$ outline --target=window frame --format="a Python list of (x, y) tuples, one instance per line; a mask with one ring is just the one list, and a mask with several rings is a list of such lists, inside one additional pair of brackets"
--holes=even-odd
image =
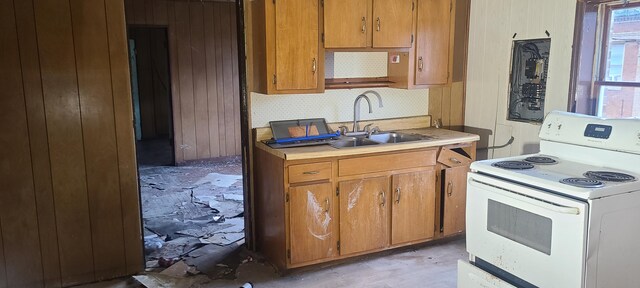
[(604, 3), (602, 15), (601, 35), (598, 40), (600, 48), (599, 59), (599, 64), (597, 68), (598, 74), (593, 84), (598, 88), (593, 90), (593, 94), (599, 93), (601, 85), (602, 86), (636, 87), (640, 89), (640, 82), (618, 81), (608, 81), (602, 79), (606, 79), (607, 61), (608, 55), (610, 48), (608, 43), (611, 22), (611, 18), (613, 10), (628, 8), (633, 8), (635, 7), (640, 8), (640, 2), (617, 4), (611, 4), (611, 5)]
[(600, 91), (603, 86), (611, 86), (640, 88), (640, 82), (616, 81), (606, 81), (607, 57), (609, 51), (608, 42), (610, 18), (614, 9), (637, 7), (640, 8), (640, 0), (577, 0), (573, 45), (573, 52), (571, 62), (571, 68), (568, 111), (592, 115), (598, 115), (600, 104)]

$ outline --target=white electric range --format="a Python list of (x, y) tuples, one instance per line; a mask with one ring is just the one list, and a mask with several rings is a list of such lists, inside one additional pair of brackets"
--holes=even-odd
[(540, 132), (540, 153), (536, 154), (473, 162), (468, 177), (466, 219), (467, 250), (471, 260), (458, 262), (458, 287), (466, 288), (475, 287), (585, 287), (589, 288), (640, 287), (640, 183), (640, 119), (605, 119), (562, 112), (551, 112), (545, 119)]

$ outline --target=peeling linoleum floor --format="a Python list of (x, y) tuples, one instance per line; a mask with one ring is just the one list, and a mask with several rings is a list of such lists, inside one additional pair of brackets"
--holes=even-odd
[[(446, 288), (456, 287), (457, 259), (467, 259), (464, 238), (421, 247), (412, 250), (407, 248), (394, 252), (370, 256), (345, 263), (332, 265), (325, 267), (313, 267), (291, 272), (283, 277), (276, 274), (272, 267), (266, 263), (250, 262), (241, 265), (236, 272), (237, 280), (211, 280), (204, 275), (191, 276), (184, 278), (161, 278), (163, 287), (206, 287), (237, 288), (247, 282), (252, 282), (255, 288), (305, 287), (312, 288), (333, 288), (346, 287), (353, 288), (364, 287), (368, 288), (411, 287)], [(84, 286), (91, 288), (116, 287), (141, 287), (133, 281), (125, 279)]]

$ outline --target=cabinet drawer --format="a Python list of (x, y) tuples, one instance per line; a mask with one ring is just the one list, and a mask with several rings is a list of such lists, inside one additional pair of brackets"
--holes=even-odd
[(436, 161), (436, 154), (437, 150), (429, 150), (425, 151), (409, 152), (374, 156), (362, 157), (339, 160), (338, 166), (339, 172), (339, 176), (345, 176), (363, 174), (376, 172), (391, 171), (412, 168), (423, 167), (435, 165)]
[(442, 148), (440, 153), (438, 157), (438, 162), (439, 162), (449, 167), (454, 167), (471, 165), (469, 164), (473, 161), (471, 159), (465, 156), (450, 149)]
[(303, 164), (289, 166), (288, 171), (289, 183), (296, 183), (314, 181), (330, 179), (331, 177), (331, 162), (323, 162), (319, 163)]

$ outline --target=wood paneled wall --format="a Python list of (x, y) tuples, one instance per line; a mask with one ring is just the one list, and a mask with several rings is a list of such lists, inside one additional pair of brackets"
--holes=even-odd
[(435, 121), (440, 121), (440, 123), (444, 128), (462, 131), (464, 123), (464, 82), (453, 82), (450, 87), (432, 88), (429, 89), (429, 106), (428, 113), (432, 118), (432, 125), (435, 125)]
[(139, 199), (136, 172), (129, 73), (123, 2), (119, 0), (0, 0), (0, 81), (3, 87), (0, 99), (0, 187), (0, 287), (27, 287), (72, 285), (136, 273), (143, 269)]
[(502, 146), (514, 137), (512, 144), (502, 148), (489, 150), (487, 157), (496, 158), (514, 156), (539, 152), (539, 124), (513, 121), (507, 121), (509, 80), (512, 44), (513, 40), (551, 38), (551, 48), (548, 66), (548, 78), (544, 108), (545, 113), (555, 110), (567, 111), (573, 47), (573, 39), (576, 5), (576, 1), (539, 0), (534, 2), (530, 1), (506, 0), (504, 1), (471, 1), (471, 7), (467, 72), (465, 126), (488, 131), (487, 135), (481, 135), (481, 142), (485, 142), (489, 146)]
[(173, 0), (125, 0), (127, 25), (156, 25), (168, 27), (169, 37), (169, 50), (175, 148), (176, 163), (192, 160), (241, 154), (239, 89), (236, 20), (234, 3), (224, 2)]

